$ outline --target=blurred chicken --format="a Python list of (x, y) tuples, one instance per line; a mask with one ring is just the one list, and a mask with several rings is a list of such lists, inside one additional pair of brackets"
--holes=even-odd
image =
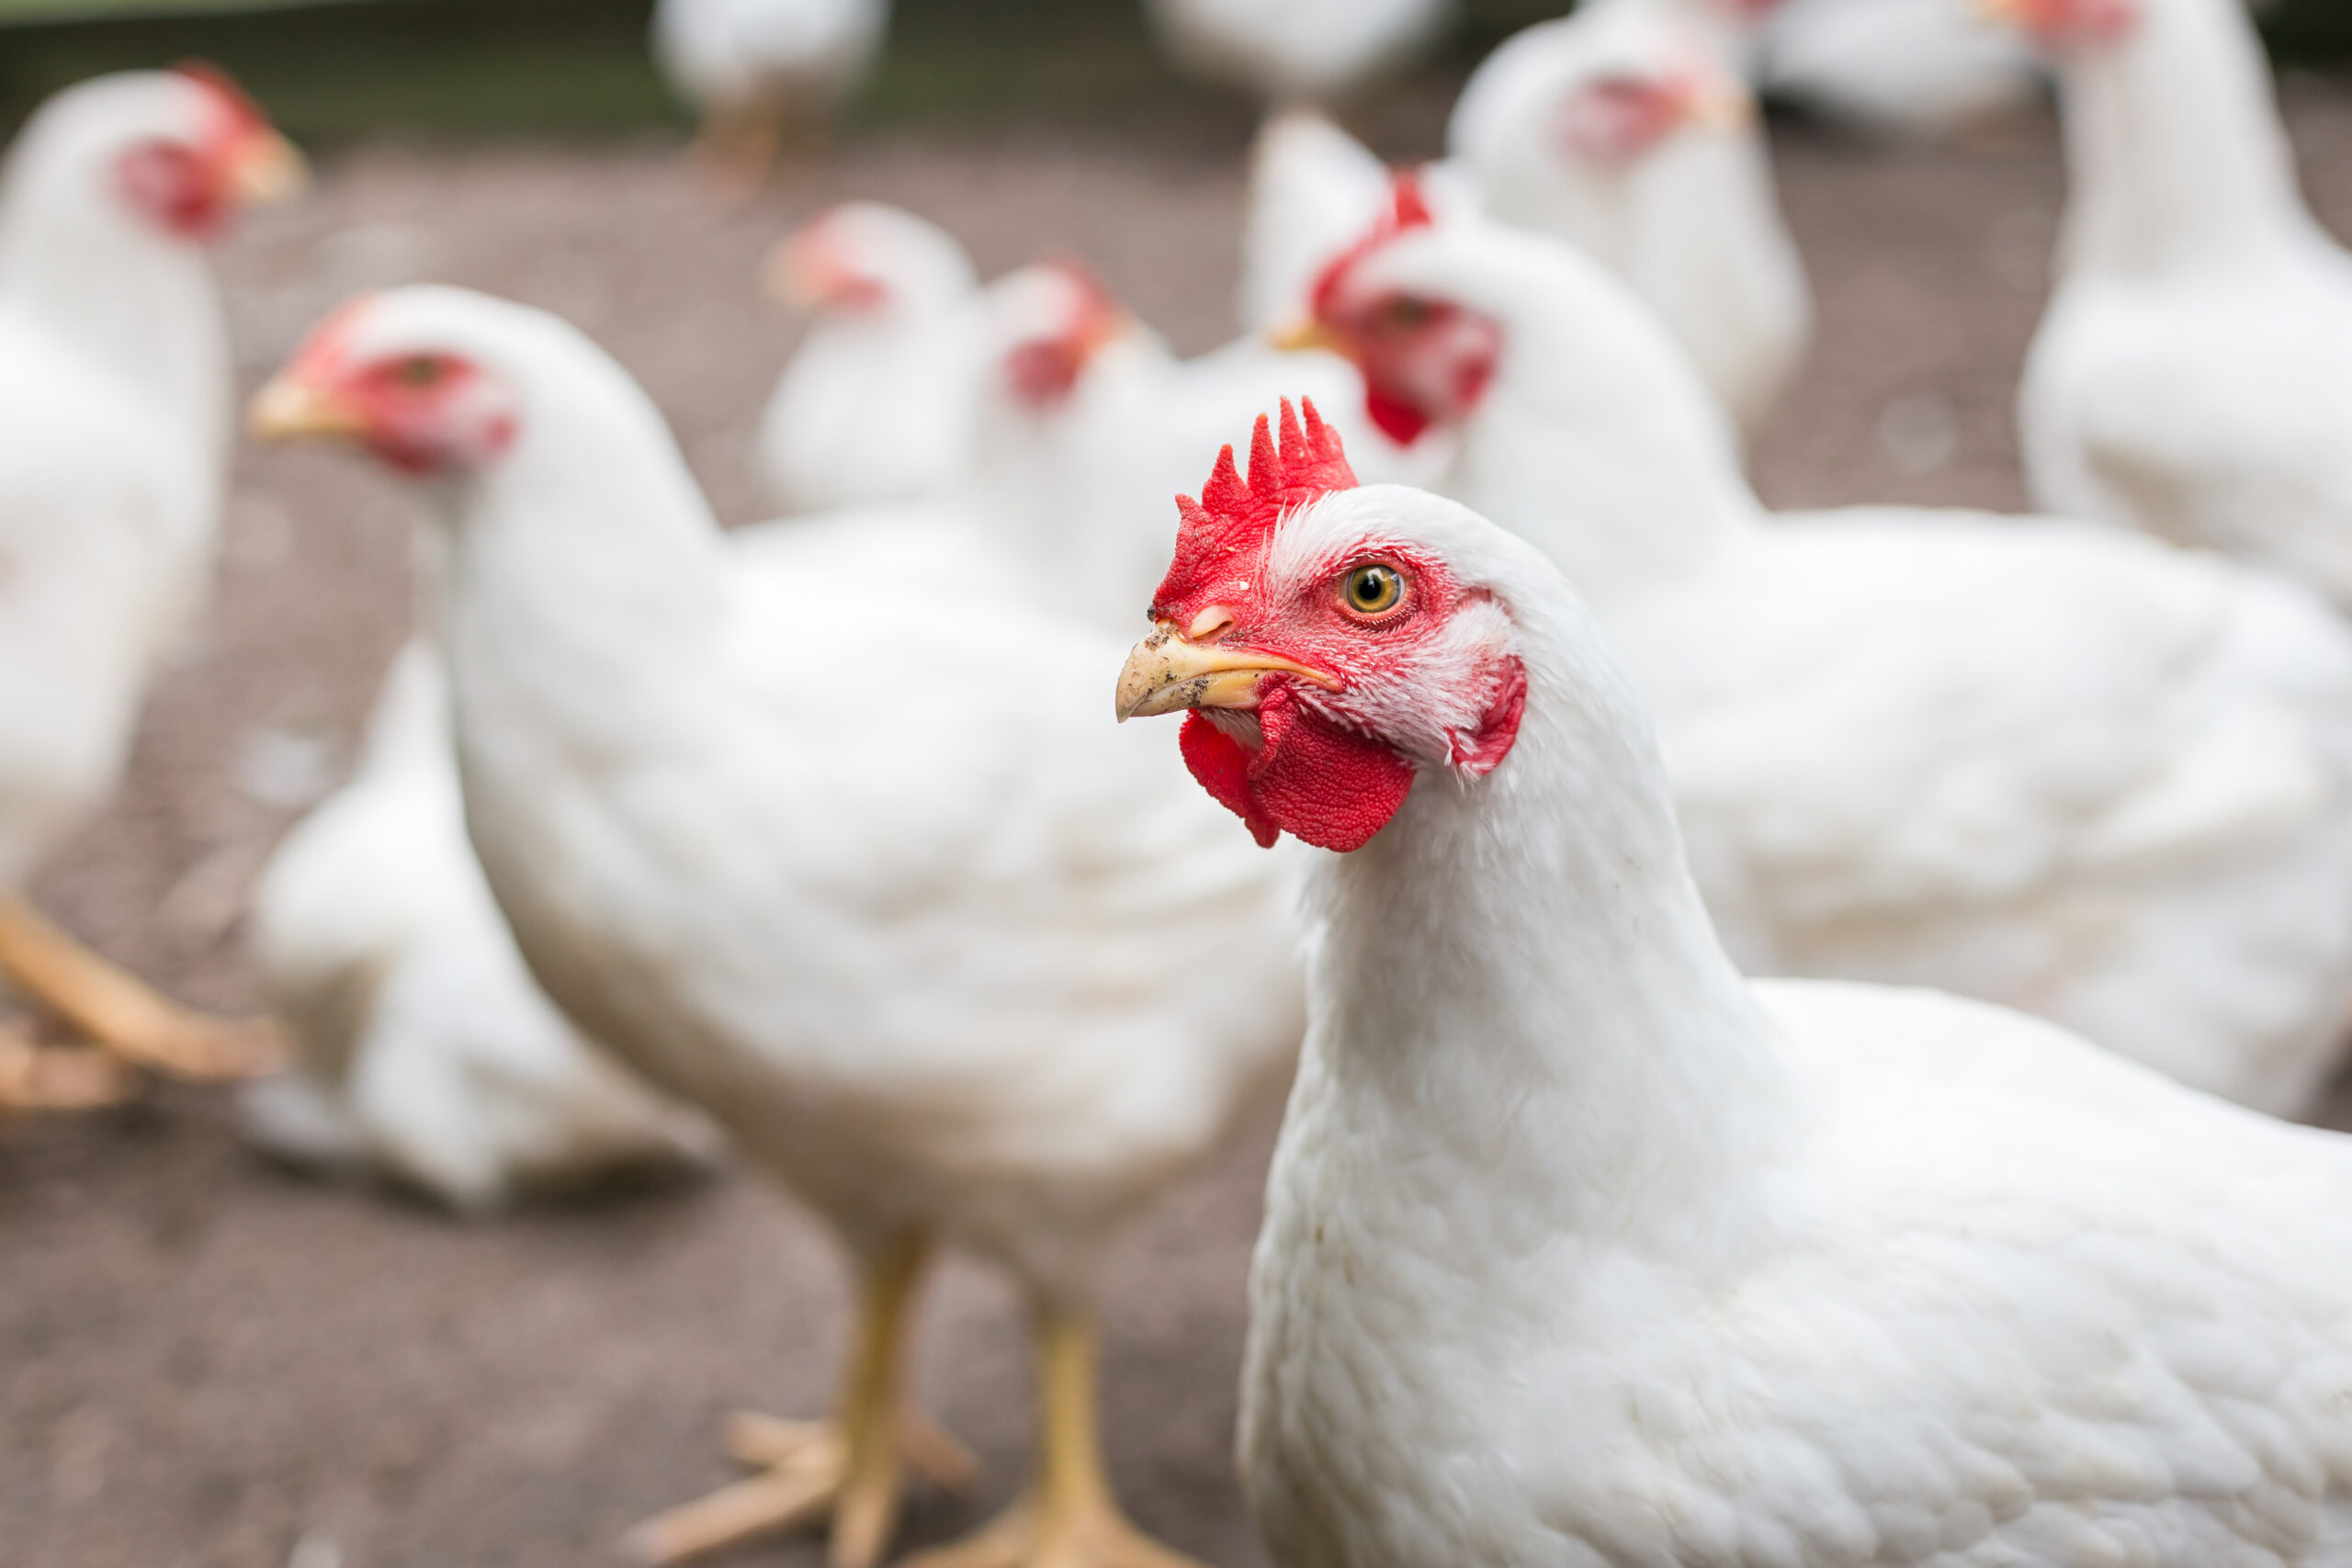
[(1426, 222), (1404, 185), (1397, 220), (1336, 266), (1318, 301), (1324, 333), (1353, 354), (1386, 405), (1458, 436), (1443, 490), (1535, 543), (1566, 571), (1622, 649), (1657, 714), (1693, 863), (1719, 928), (1748, 970), (1933, 985), (2041, 1013), (2198, 1087), (2276, 1112), (2303, 1109), (2339, 1057), (2352, 988), (2352, 632), (2297, 584), (2116, 529), (1885, 506), (1800, 517), (1766, 513), (1738, 471), (1734, 437), (1673, 345), (1616, 281), (1566, 246), (1481, 221)]
[[(275, 1059), (268, 1032), (198, 1017), (164, 999), (46, 923), (22, 892), (45, 852), (109, 799), (119, 783), (148, 681), (177, 645), (209, 595), (225, 471), (232, 370), (221, 312), (204, 254), (247, 203), (288, 194), (302, 179), (300, 157), (224, 78), (186, 70), (104, 76), (59, 94), (35, 113), (10, 151), (0, 197), (0, 973), (120, 1060), (199, 1078), (243, 1077)], [(83, 1102), (120, 1093), (128, 1081), (93, 1058), (40, 1054), (12, 1025), (0, 1042), (0, 1103)]]
[(854, 202), (832, 209), (789, 237), (771, 254), (766, 276), (771, 293), (816, 317), (773, 394), (762, 423), (757, 457), (763, 490), (786, 515), (932, 499), (963, 473), (968, 460), (980, 321), (976, 275), (960, 244), (944, 231), (908, 212), (876, 203)]
[(2352, 612), (2352, 258), (2313, 220), (2302, 199), (2259, 39), (2234, 0), (1999, 0), (2061, 62), (2071, 188), (2058, 286), (2030, 354), (2019, 398), (2020, 435), (2030, 479), (2041, 503), (2230, 552), (2298, 576)]
[(717, 1156), (717, 1135), (701, 1117), (661, 1101), (579, 1034), (534, 986), (485, 883), (465, 830), (444, 674), (436, 649), (423, 641), (405, 648), (386, 674), (355, 779), (294, 828), (277, 851), (253, 895), (253, 951), (277, 1013), (294, 1029), (299, 1069), (246, 1089), (249, 1132), (265, 1149), (297, 1164), (333, 1170), (379, 1170), (465, 1213), (496, 1209), (522, 1193), (571, 1190), (622, 1173), (702, 1166)]
[(1762, 91), (1865, 132), (1902, 139), (1939, 139), (2020, 111), (2041, 96), (2046, 80), (2031, 51), (1987, 18), (1985, 0), (1785, 0), (1766, 11), (1755, 37), (1755, 75)]
[(742, 1427), (739, 1449), (770, 1461), (766, 1473), (651, 1522), (637, 1545), (663, 1561), (831, 1512), (834, 1562), (858, 1568), (879, 1558), (898, 1516), (901, 1452), (937, 1474), (962, 1469), (952, 1443), (901, 1411), (901, 1340), (913, 1289), (934, 1242), (967, 1246), (1018, 1277), (1035, 1310), (1041, 1410), (1038, 1471), (1023, 1501), (954, 1562), (1143, 1568), (1181, 1562), (1124, 1521), (1103, 1480), (1094, 1431), (1095, 1303), (1107, 1247), (1123, 1225), (1279, 1081), (1297, 1042), (1291, 862), (1252, 852), (1153, 739), (1109, 725), (1100, 686), (1119, 645), (1021, 604), (1011, 576), (984, 558), (952, 575), (906, 577), (889, 530), (770, 529), (747, 551), (722, 536), (650, 400), (606, 355), (554, 317), (459, 290), (410, 288), (363, 299), (318, 330), (254, 408), (264, 431), (351, 436), (429, 489), (454, 540), (444, 617), (469, 829), (530, 969), (565, 1011), (657, 1083), (718, 1117), (736, 1141), (830, 1220), (860, 1270), (861, 1307), (837, 1422), (820, 1427)]
[(1180, 63), (1204, 76), (1250, 92), (1277, 108), (1340, 101), (1408, 63), (1441, 39), (1457, 22), (1460, 0), (1146, 0), (1148, 13), (1164, 47)]
[(1448, 128), (1448, 152), (1489, 216), (1576, 243), (1623, 279), (1653, 308), (1742, 428), (1753, 429), (1770, 410), (1801, 360), (1811, 328), (1811, 301), (1802, 262), (1780, 212), (1768, 151), (1722, 32), (1648, 0), (1610, 0), (1521, 31), (1487, 59), (1464, 87)]
[(746, 196), (764, 180), (781, 147), (794, 135), (821, 143), (836, 107), (864, 80), (879, 53), (888, 22), (888, 0), (657, 0), (652, 21), (652, 52), (675, 91), (702, 114), (696, 154), (724, 194)]

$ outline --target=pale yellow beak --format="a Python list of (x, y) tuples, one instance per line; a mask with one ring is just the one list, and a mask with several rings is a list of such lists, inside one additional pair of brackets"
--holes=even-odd
[(243, 204), (268, 204), (290, 199), (308, 188), (310, 175), (307, 161), (294, 145), (275, 130), (259, 132), (239, 150), (229, 175), (233, 197)]
[(305, 438), (349, 438), (364, 434), (365, 423), (355, 411), (282, 373), (261, 389), (247, 407), (247, 425), (251, 434), (264, 440), (283, 441)]
[(1291, 673), (1333, 690), (1340, 684), (1333, 677), (1277, 656), (1195, 643), (1182, 635), (1173, 623), (1162, 621), (1132, 650), (1119, 676), (1115, 702), (1118, 721), (1206, 706), (1252, 711), (1259, 705), (1258, 686), (1261, 676), (1272, 672)]
[(1693, 83), (1686, 96), (1688, 123), (1702, 130), (1724, 133), (1737, 133), (1753, 126), (1757, 113), (1755, 100), (1744, 83), (1725, 73), (1710, 72)]
[(1307, 317), (1277, 327), (1269, 332), (1269, 344), (1280, 352), (1300, 352), (1323, 351), (1346, 355), (1347, 350), (1343, 340), (1317, 319)]
[(1980, 21), (1995, 26), (2031, 31), (2033, 18), (2031, 7), (2027, 0), (1973, 0), (1972, 9)]

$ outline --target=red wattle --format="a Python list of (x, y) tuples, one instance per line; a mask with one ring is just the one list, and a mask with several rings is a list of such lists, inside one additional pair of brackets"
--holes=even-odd
[(1410, 446), (1432, 423), (1419, 408), (1376, 387), (1367, 386), (1365, 400), (1366, 415), (1382, 433), (1399, 445)]
[(1182, 755), (1193, 776), (1214, 798), (1241, 818), (1261, 847), (1272, 847), (1281, 829), (1256, 806), (1249, 780), (1251, 758), (1246, 748), (1196, 711), (1186, 713), (1179, 738)]
[(1391, 820), (1412, 788), (1417, 773), (1412, 764), (1386, 745), (1341, 728), (1305, 708), (1288, 681), (1267, 681), (1263, 685), (1259, 715), (1264, 743), (1248, 766), (1250, 804), (1274, 825), (1310, 844), (1343, 852), (1360, 848)]

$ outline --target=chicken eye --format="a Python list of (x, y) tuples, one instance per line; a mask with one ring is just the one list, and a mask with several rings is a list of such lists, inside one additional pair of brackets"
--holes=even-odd
[(1426, 300), (1408, 296), (1390, 296), (1379, 309), (1383, 324), (1392, 330), (1410, 331), (1426, 323), (1435, 314), (1435, 307)]
[(443, 378), (444, 367), (438, 359), (428, 355), (415, 355), (399, 361), (393, 368), (393, 378), (397, 384), (407, 389), (421, 389), (432, 387)]
[(1401, 574), (1392, 567), (1378, 563), (1369, 563), (1351, 570), (1343, 579), (1341, 592), (1346, 606), (1359, 615), (1378, 616), (1393, 611), (1402, 600), (1404, 583)]

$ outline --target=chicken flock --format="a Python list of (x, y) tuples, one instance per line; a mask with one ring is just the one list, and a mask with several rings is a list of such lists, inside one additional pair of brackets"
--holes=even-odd
[[(985, 281), (955, 237), (913, 213), (853, 201), (782, 241), (763, 281), (813, 320), (760, 420), (756, 470), (777, 520), (722, 530), (652, 400), (596, 343), (548, 312), (449, 286), (367, 294), (316, 324), (247, 409), (255, 436), (347, 444), (418, 496), (421, 628), (387, 673), (354, 779), (287, 835), (252, 893), (250, 939), (275, 1021), (212, 1020), (157, 996), (44, 919), (22, 890), (44, 854), (112, 794), (147, 683), (201, 608), (227, 480), (232, 362), (203, 250), (249, 205), (296, 192), (301, 159), (228, 80), (200, 68), (102, 77), (59, 94), (17, 135), (0, 187), (0, 1111), (67, 1112), (124, 1099), (145, 1070), (245, 1084), (250, 1136), (293, 1163), (386, 1177), (473, 1213), (631, 1168), (741, 1160), (817, 1212), (842, 1247), (856, 1303), (837, 1404), (821, 1421), (741, 1416), (727, 1436), (749, 1479), (650, 1516), (626, 1544), (658, 1563), (815, 1524), (841, 1568), (886, 1560), (911, 1479), (961, 1487), (974, 1461), (909, 1395), (909, 1314), (942, 1248), (1004, 1270), (1028, 1304), (1039, 1423), (1019, 1501), (927, 1568), (1181, 1568), (1113, 1496), (1095, 1416), (1102, 1292), (1121, 1233), (1256, 1109), (1289, 1096), (1251, 1275), (1238, 1464), (1253, 1517), (1283, 1568), (1494, 1564), (2347, 1564), (2352, 1548), (2352, 1143), (2292, 1125), (2344, 1063), (2352, 993), (2352, 262), (2303, 208), (2256, 34), (2231, 0), (1611, 0), (1524, 30), (1471, 74), (1436, 163), (1391, 171), (1330, 115), (1455, 20), (1443, 0), (1154, 0), (1151, 23), (1179, 60), (1261, 97), (1232, 341), (1182, 358), (1076, 259), (1053, 257)], [(1756, 84), (1914, 137), (1989, 112), (2050, 72), (2059, 86), (2072, 190), (2055, 288), (2017, 399), (2034, 517), (1878, 506), (1776, 515), (1749, 486), (1744, 446), (1804, 357), (1814, 301), (1774, 193)], [(704, 172), (740, 190), (872, 68), (888, 19), (875, 0), (662, 0), (656, 52), (704, 110)]]

